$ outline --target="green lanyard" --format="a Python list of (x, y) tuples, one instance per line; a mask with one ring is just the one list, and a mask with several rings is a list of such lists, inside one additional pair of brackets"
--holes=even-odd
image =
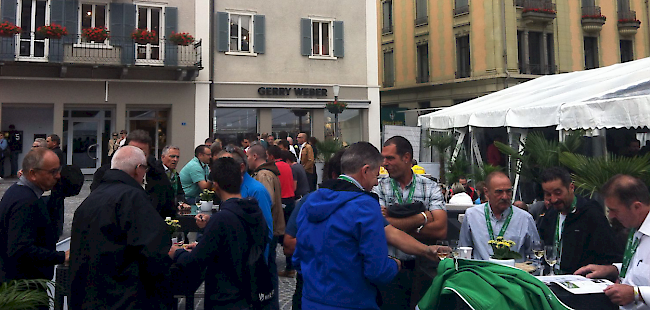
[(640, 238), (634, 238), (634, 234), (636, 233), (637, 229), (631, 229), (628, 238), (624, 254), (622, 266), (619, 275), (620, 278), (624, 278), (627, 272), (629, 265), (634, 254), (640, 242)]
[[(488, 204), (487, 202), (484, 206), (485, 215), (488, 231), (490, 235), (491, 240), (495, 240), (493, 229), (490, 218), (489, 213), (490, 215)], [(512, 206), (510, 208), (510, 212), (507, 218), (506, 218), (505, 222), (500, 231), (498, 236), (503, 237), (508, 227), (514, 212), (513, 213)]]
[(177, 173), (171, 170), (169, 170), (169, 176), (170, 182), (173, 188), (174, 194), (175, 195), (178, 191), (178, 185), (176, 176), (178, 175)]
[[(562, 225), (562, 233), (560, 233), (560, 217), (561, 213), (558, 213), (556, 224), (556, 227), (554, 239), (554, 246), (557, 251), (558, 255), (560, 259), (560, 263), (561, 265), (562, 250), (562, 246), (563, 244), (562, 239), (562, 235), (564, 232), (564, 228), (566, 225), (566, 218)], [(577, 198), (575, 195), (571, 206), (567, 213), (571, 213), (575, 210), (577, 203)], [(559, 269), (559, 263), (557, 266)]]
[(359, 183), (355, 180), (345, 175), (340, 175), (337, 179), (344, 180), (353, 184), (358, 187), (360, 187)]
[(406, 202), (403, 202), (403, 197), (401, 190), (399, 190), (399, 187), (394, 179), (391, 179), (391, 183), (394, 194), (397, 197), (399, 204), (407, 204), (412, 202), (417, 182), (416, 181), (417, 179), (415, 175), (413, 175), (413, 180)]

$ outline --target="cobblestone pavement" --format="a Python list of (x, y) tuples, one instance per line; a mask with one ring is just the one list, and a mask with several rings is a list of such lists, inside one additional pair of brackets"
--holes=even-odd
[[(61, 240), (70, 237), (72, 220), (76, 209), (87, 196), (90, 192), (89, 186), (91, 182), (88, 177), (79, 195), (65, 199), (65, 214), (63, 234), (60, 239)], [(280, 309), (285, 310), (291, 309), (291, 301), (293, 293), (295, 289), (295, 278), (284, 278), (279, 278), (280, 282), (279, 293)], [(6, 178), (0, 181), (0, 196), (4, 195), (5, 191), (18, 180)], [(285, 257), (282, 251), (282, 247), (278, 245), (276, 263), (277, 261), (278, 270), (284, 270), (285, 264)], [(195, 300), (195, 310), (203, 310), (203, 301), (200, 297)], [(184, 309), (185, 301), (181, 299), (179, 302), (179, 309)], [(199, 293), (203, 293), (203, 286), (196, 292)]]

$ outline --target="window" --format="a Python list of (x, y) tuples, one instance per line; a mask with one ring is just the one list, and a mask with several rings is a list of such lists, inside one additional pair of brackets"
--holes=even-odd
[(331, 27), (332, 23), (328, 21), (320, 21), (312, 20), (312, 56), (331, 56), (332, 54), (331, 47), (332, 49), (331, 38)]
[(136, 58), (139, 63), (154, 63), (161, 62), (163, 58), (163, 48), (161, 48), (159, 39), (165, 37), (162, 20), (163, 12), (163, 7), (158, 7), (138, 6), (137, 11), (137, 29), (145, 29), (156, 33), (157, 39), (152, 43), (142, 44), (136, 43)]
[[(345, 145), (349, 145), (363, 140), (363, 129), (361, 128), (362, 120), (362, 114), (360, 109), (352, 109), (348, 108), (338, 115), (338, 128), (340, 140)], [(336, 136), (335, 131), (336, 125), (335, 120), (335, 116), (326, 109), (324, 110), (325, 121), (325, 139), (332, 139)]]
[(383, 56), (384, 64), (384, 82), (383, 86), (386, 87), (390, 87), (394, 86), (394, 60), (393, 51), (389, 51), (384, 53), (384, 58)]
[(390, 0), (382, 2), (382, 34), (391, 33), (393, 30), (392, 6), (392, 2), (393, 1)]
[(455, 0), (454, 15), (458, 15), (466, 13), (470, 12), (469, 11), (469, 4), (468, 0)]
[[(519, 69), (522, 74), (532, 74), (536, 75), (555, 74), (556, 70), (554, 60), (554, 45), (553, 34), (539, 32), (529, 31), (526, 39), (526, 31), (518, 31), (517, 34), (519, 53), (518, 52), (519, 65)], [(526, 47), (528, 54), (526, 59)]]
[(229, 51), (232, 52), (253, 53), (252, 45), (253, 46), (252, 42), (253, 16), (246, 14), (234, 14), (230, 13), (230, 34)]
[(257, 131), (258, 115), (257, 109), (241, 108), (217, 108), (213, 110), (213, 135), (223, 141), (230, 141), (238, 143), (241, 138), (255, 139)]
[(416, 25), (424, 25), (428, 23), (427, 4), (427, 0), (415, 0), (416, 15), (415, 24)]
[(303, 109), (276, 108), (271, 110), (272, 118), (272, 133), (278, 133), (284, 131), (289, 133), (291, 135), (295, 135), (295, 133), (305, 132), (309, 135), (311, 135), (311, 114), (309, 110)]
[(591, 69), (599, 67), (598, 46), (598, 37), (584, 37), (584, 47), (585, 65), (585, 69)]
[(429, 65), (428, 48), (428, 44), (417, 45), (417, 72), (416, 83), (424, 83), (429, 81)]
[(617, 0), (617, 6), (618, 12), (626, 12), (630, 11), (630, 4), (629, 0)]
[(634, 60), (633, 44), (633, 40), (620, 40), (620, 44), (621, 62), (622, 63)]
[(48, 51), (48, 46), (45, 44), (46, 40), (42, 35), (36, 34), (36, 30), (40, 27), (49, 24), (49, 8), (49, 2), (42, 0), (21, 0), (19, 6), (19, 12), (17, 24), (21, 27), (22, 30), (19, 36), (18, 54), (20, 57), (31, 58), (42, 58), (47, 57)]
[[(108, 29), (107, 6), (106, 4), (90, 4), (82, 3), (80, 13), (80, 35), (85, 29), (92, 28), (103, 28)], [(91, 41), (81, 37), (81, 42), (106, 43), (106, 40), (99, 42)]]
[(470, 45), (470, 40), (469, 35), (465, 35), (456, 38), (457, 68), (456, 74), (456, 78), (463, 78), (470, 77), (471, 73)]

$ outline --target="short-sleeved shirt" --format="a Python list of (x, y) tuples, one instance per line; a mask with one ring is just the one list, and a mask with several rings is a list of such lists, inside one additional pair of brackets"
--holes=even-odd
[[(403, 189), (399, 188), (404, 204), (408, 198), (411, 188), (415, 186), (412, 202), (422, 202), (430, 211), (441, 210), (446, 211), (445, 204), (441, 190), (436, 182), (420, 175), (414, 173), (411, 182)], [(381, 206), (389, 207), (400, 203), (393, 189), (391, 178), (383, 178), (378, 181), (378, 185), (373, 188), (373, 192), (377, 194), (379, 198), (379, 202)], [(404, 253), (389, 245), (389, 253), (401, 260), (413, 260), (416, 256)]]
[(284, 200), (284, 198), (291, 198), (295, 196), (294, 192), (293, 185), (294, 180), (292, 171), (290, 166), (286, 163), (279, 160), (275, 162), (280, 174), (278, 177), (280, 181), (281, 189), (281, 196)]
[(297, 187), (295, 191), (296, 197), (300, 197), (304, 196), (309, 193), (310, 187), (309, 189), (309, 184), (306, 173), (303, 166), (299, 163), (295, 163), (291, 165), (291, 169), (293, 174), (294, 181), (297, 181)]
[(195, 157), (183, 167), (179, 175), (180, 177), (182, 187), (185, 193), (185, 196), (189, 198), (196, 198), (200, 196), (201, 190), (198, 184), (201, 181), (207, 181), (209, 174), (209, 169), (208, 165), (201, 163), (197, 157)]

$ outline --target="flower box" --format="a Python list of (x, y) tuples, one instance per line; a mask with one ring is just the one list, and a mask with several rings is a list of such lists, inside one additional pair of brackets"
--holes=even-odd
[(168, 38), (168, 40), (172, 43), (176, 45), (184, 46), (188, 46), (195, 41), (194, 37), (188, 33), (176, 33), (172, 32), (172, 33)]
[(20, 33), (21, 29), (21, 28), (10, 22), (6, 21), (0, 24), (0, 37), (12, 37)]
[(82, 31), (82, 37), (84, 41), (91, 42), (103, 43), (109, 36), (109, 31), (102, 27), (96, 27), (98, 28), (92, 27), (94, 28), (87, 28)]
[(158, 43), (158, 36), (156, 32), (154, 31), (149, 31), (145, 29), (137, 29), (131, 34), (132, 38), (136, 43), (141, 44), (153, 44)]
[(343, 112), (347, 107), (347, 103), (342, 101), (334, 101), (336, 102), (331, 102), (326, 104), (326, 108), (330, 113), (334, 114), (338, 114)]
[(52, 24), (48, 25), (39, 27), (36, 31), (37, 34), (42, 36), (48, 39), (61, 39), (63, 35), (64, 36), (68, 34), (67, 28), (57, 24)]

